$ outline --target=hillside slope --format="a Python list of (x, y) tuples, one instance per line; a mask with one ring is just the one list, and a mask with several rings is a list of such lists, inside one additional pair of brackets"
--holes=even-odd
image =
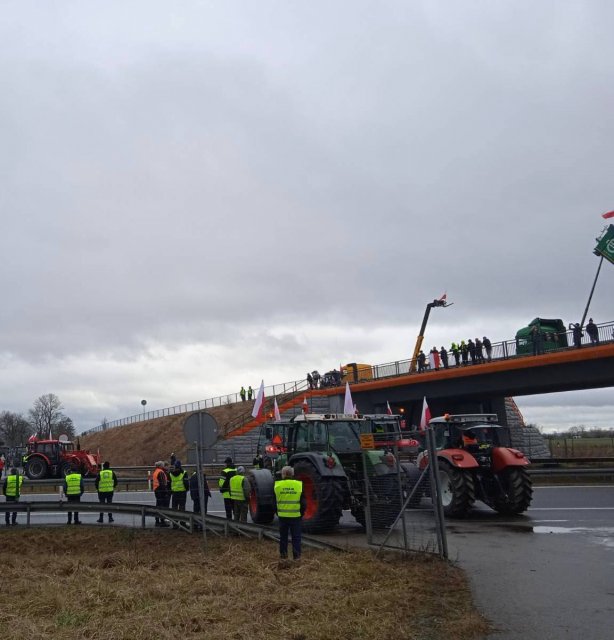
[[(183, 433), (183, 424), (191, 413), (153, 419), (89, 434), (81, 437), (81, 448), (93, 451), (99, 450), (103, 460), (108, 460), (114, 466), (150, 465), (159, 460), (168, 460), (172, 451), (181, 460), (186, 460), (187, 446)], [(246, 414), (248, 419), (252, 403), (236, 403), (206, 410), (217, 419), (221, 435), (226, 433), (229, 426)]]

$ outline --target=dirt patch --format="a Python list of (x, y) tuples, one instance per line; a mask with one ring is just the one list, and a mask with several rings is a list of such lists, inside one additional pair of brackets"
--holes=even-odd
[(211, 538), (204, 554), (200, 537), (166, 532), (118, 529), (96, 530), (85, 527), (81, 529), (40, 528), (29, 530), (6, 530), (1, 533), (0, 561), (5, 587), (0, 592), (0, 621), (5, 639), (40, 638), (138, 640), (142, 638), (213, 638), (263, 640), (337, 640), (374, 639), (468, 640), (482, 637), (489, 630), (486, 621), (474, 610), (464, 573), (446, 563), (428, 558), (404, 560), (396, 556), (376, 560), (368, 550), (345, 553), (306, 550), (300, 566), (278, 569), (276, 544), (266, 541)]

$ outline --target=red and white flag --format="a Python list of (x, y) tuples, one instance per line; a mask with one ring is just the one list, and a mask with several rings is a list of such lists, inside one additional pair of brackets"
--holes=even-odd
[(431, 419), (431, 413), (426, 400), (426, 397), (424, 397), (421, 418), (419, 428), (422, 432), (427, 428), (428, 424)]
[(387, 402), (387, 413), (388, 415), (392, 415), (393, 414), (392, 410), (388, 401)]
[(351, 394), (350, 388), (348, 382), (346, 382), (345, 396), (344, 401), (344, 414), (348, 415), (352, 415), (354, 412), (354, 405)]
[(302, 406), (303, 413), (307, 414), (309, 410), (309, 407), (306, 395), (305, 394)]
[(281, 421), (281, 417), (278, 405), (275, 397), (274, 402), (274, 418), (277, 422)]
[(445, 293), (437, 300), (440, 301), (446, 301), (447, 297), (447, 292), (443, 292)]
[(604, 219), (608, 219), (614, 217), (614, 210), (607, 212), (602, 214), (602, 216)]
[(257, 418), (262, 417), (263, 413), (265, 396), (264, 391), (264, 384), (262, 380), (255, 402), (252, 412), (252, 417)]

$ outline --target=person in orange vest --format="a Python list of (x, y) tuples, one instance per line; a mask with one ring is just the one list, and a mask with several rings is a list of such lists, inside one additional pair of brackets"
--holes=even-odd
[[(153, 489), (156, 500), (156, 507), (161, 508), (168, 508), (169, 486), (169, 482), (167, 474), (165, 470), (165, 465), (164, 461), (159, 461), (155, 463), (155, 469), (152, 475), (153, 485)], [(155, 516), (155, 527), (167, 527), (170, 525), (160, 516)]]

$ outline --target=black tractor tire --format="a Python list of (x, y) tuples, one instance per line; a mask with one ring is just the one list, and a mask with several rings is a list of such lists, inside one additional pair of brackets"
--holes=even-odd
[[(394, 473), (370, 478), (371, 492), (370, 496), (371, 522), (373, 529), (384, 529), (390, 527), (397, 518), (402, 507), (401, 496), (399, 489), (399, 479), (397, 473)], [(352, 514), (359, 523), (364, 527), (366, 526), (366, 517), (365, 513), (366, 505), (366, 498), (363, 498), (363, 503), (354, 505), (352, 509)], [(400, 480), (404, 481), (402, 475)]]
[(475, 499), (475, 486), (474, 479), (471, 473), (467, 471), (453, 467), (446, 462), (440, 461), (438, 466), (441, 491), (441, 500), (444, 513), (446, 517), (461, 518), (466, 517), (473, 506)]
[(274, 479), (270, 471), (263, 469), (259, 469), (249, 472), (248, 476), (251, 486), (251, 491), (249, 501), (249, 505), (250, 517), (255, 524), (270, 524), (273, 520), (275, 515), (273, 499), (274, 491)]
[(48, 463), (43, 458), (37, 456), (27, 460), (25, 467), (25, 473), (28, 478), (32, 480), (37, 480), (46, 478), (48, 476), (49, 468)]
[(493, 508), (499, 513), (509, 515), (517, 515), (526, 511), (531, 504), (533, 491), (531, 478), (524, 468), (518, 467), (510, 467), (499, 473), (499, 479), (507, 494), (498, 496), (493, 500)]
[[(410, 463), (401, 463), (401, 468), (404, 475), (403, 478), (403, 493), (404, 501), (409, 496), (420, 479), (422, 473), (416, 464)], [(428, 480), (428, 474), (427, 474), (420, 485), (415, 490), (408, 506), (414, 508), (419, 507), (424, 493), (424, 485)]]
[(294, 478), (303, 482), (303, 493), (306, 499), (307, 507), (302, 519), (302, 530), (308, 533), (319, 533), (333, 530), (338, 524), (341, 517), (345, 497), (347, 490), (347, 481), (345, 477), (331, 476), (323, 476), (312, 464), (305, 460), (298, 460), (294, 466)]

